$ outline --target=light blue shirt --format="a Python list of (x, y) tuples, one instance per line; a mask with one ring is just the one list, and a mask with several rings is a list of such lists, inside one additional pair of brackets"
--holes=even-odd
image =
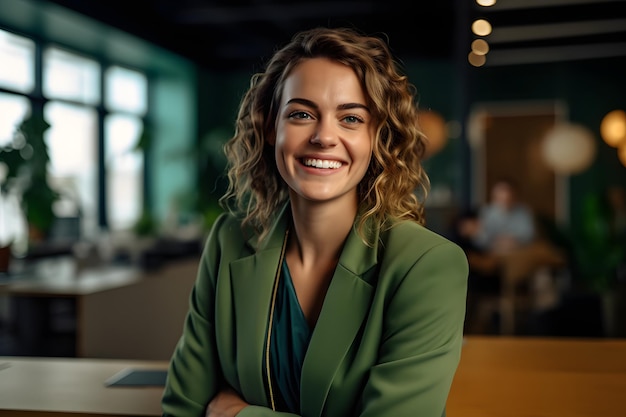
[(499, 206), (492, 205), (484, 207), (480, 212), (480, 220), (481, 224), (479, 233), (475, 240), (476, 245), (483, 249), (489, 250), (493, 249), (494, 242), (500, 237), (507, 236), (513, 238), (523, 245), (531, 242), (535, 235), (534, 219), (531, 211), (526, 206), (519, 204), (507, 210)]

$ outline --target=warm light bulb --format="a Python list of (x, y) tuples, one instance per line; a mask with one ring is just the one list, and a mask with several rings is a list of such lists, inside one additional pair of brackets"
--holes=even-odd
[(472, 42), (471, 47), (473, 53), (477, 55), (485, 55), (488, 53), (489, 49), (489, 45), (485, 40), (481, 39), (477, 39)]
[(448, 134), (446, 122), (442, 115), (432, 110), (420, 110), (418, 116), (422, 130), (426, 138), (426, 146), (424, 158), (428, 158), (438, 152), (445, 147), (448, 139)]
[(468, 61), (471, 65), (475, 67), (479, 67), (483, 66), (486, 62), (486, 58), (485, 55), (479, 55), (471, 51), (468, 55)]
[(473, 22), (471, 27), (474, 34), (478, 36), (486, 36), (490, 34), (492, 30), (492, 27), (490, 23), (485, 19), (478, 19)]
[(476, 3), (480, 6), (489, 7), (495, 5), (496, 1), (497, 0), (476, 0)]
[(556, 172), (567, 175), (577, 174), (587, 169), (594, 161), (597, 153), (595, 140), (592, 131), (585, 126), (578, 124), (562, 123), (555, 126), (547, 132), (541, 143), (541, 149), (545, 162)]
[(600, 131), (603, 139), (610, 147), (617, 147), (626, 144), (626, 112), (622, 110), (613, 110), (605, 115), (601, 122)]

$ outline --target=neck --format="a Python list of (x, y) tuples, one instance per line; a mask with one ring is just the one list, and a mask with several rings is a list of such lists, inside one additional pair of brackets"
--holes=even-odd
[(326, 202), (322, 204), (292, 200), (291, 206), (293, 222), (293, 229), (288, 250), (298, 257), (301, 263), (312, 265), (323, 260), (338, 259), (344, 243), (353, 226), (357, 211), (357, 203), (355, 198), (354, 203), (347, 205), (343, 202)]

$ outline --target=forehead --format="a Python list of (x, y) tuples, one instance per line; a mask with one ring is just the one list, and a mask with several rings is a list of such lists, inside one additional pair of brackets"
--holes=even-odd
[(365, 93), (355, 71), (347, 65), (325, 58), (309, 58), (298, 63), (285, 78), (282, 94), (283, 102), (290, 100), (291, 98), (305, 96), (301, 98), (325, 100), (331, 99), (338, 100), (344, 100), (365, 104)]

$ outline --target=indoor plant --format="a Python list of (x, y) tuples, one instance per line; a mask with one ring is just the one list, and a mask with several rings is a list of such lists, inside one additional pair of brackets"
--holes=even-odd
[(41, 110), (34, 111), (18, 125), (14, 139), (9, 145), (0, 148), (0, 162), (6, 166), (6, 176), (4, 181), (0, 186), (0, 192), (7, 194), (14, 191), (19, 197), (22, 209), (29, 229), (28, 236), (29, 243), (37, 242), (45, 239), (55, 219), (53, 205), (60, 195), (49, 185), (48, 180), (49, 153), (44, 137), (45, 132), (50, 128), (50, 124), (46, 121)]
[(568, 226), (561, 226), (548, 222), (543, 224), (551, 240), (565, 250), (567, 254), (572, 287), (569, 293), (586, 296), (588, 300), (596, 299), (591, 305), (600, 306), (604, 334), (608, 336), (626, 336), (626, 319), (620, 311), (621, 305), (626, 299), (626, 283), (623, 271), (626, 266), (626, 236), (615, 228), (612, 221), (613, 210), (606, 197), (602, 192), (591, 192), (579, 198), (581, 211), (579, 219)]

